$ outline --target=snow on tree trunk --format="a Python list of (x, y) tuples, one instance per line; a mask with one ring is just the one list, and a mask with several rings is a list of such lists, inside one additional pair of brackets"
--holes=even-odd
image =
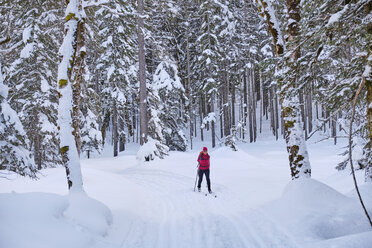
[(138, 35), (139, 57), (139, 66), (138, 77), (140, 84), (140, 93), (139, 91), (140, 97), (140, 144), (142, 145), (147, 142), (148, 131), (147, 110), (147, 95), (146, 80), (146, 76), (145, 69), (146, 71), (145, 60), (145, 49), (143, 29), (144, 29), (144, 23), (142, 15), (143, 15), (143, 0), (138, 0), (138, 15), (137, 19), (138, 23)]
[(82, 9), (82, 4), (81, 0), (69, 0), (67, 5), (65, 15), (66, 22), (65, 25), (65, 36), (59, 51), (60, 57), (60, 63), (58, 69), (59, 100), (58, 117), (58, 124), (60, 132), (60, 150), (62, 157), (63, 163), (65, 167), (68, 184), (70, 191), (83, 191), (83, 186), (82, 177), (78, 152), (75, 140), (72, 116), (73, 112), (73, 99), (72, 80), (78, 75), (72, 75), (75, 73), (74, 66), (78, 66), (75, 59), (81, 51), (77, 51), (77, 47), (80, 28), (78, 28), (84, 21), (84, 13)]
[(264, 0), (255, 0), (258, 5), (259, 11), (262, 17), (266, 19), (268, 27), (268, 30), (272, 36), (275, 48), (275, 51), (277, 55), (283, 54), (284, 50), (284, 43), (279, 25), (279, 23), (277, 19), (273, 8), (270, 1)]
[[(289, 71), (289, 79), (285, 83), (282, 79), (280, 83), (282, 110), (282, 114), (284, 121), (284, 135), (286, 142), (292, 179), (304, 177), (311, 177), (311, 170), (305, 141), (301, 121), (298, 117), (300, 113), (298, 108), (299, 104), (298, 94), (296, 88), (298, 72), (297, 65), (297, 61), (300, 56), (300, 51), (297, 40), (299, 31), (300, 11), (300, 0), (286, 0), (288, 24), (287, 29), (287, 42), (289, 42), (289, 47), (287, 48), (286, 63), (286, 67), (284, 71)], [(276, 18), (274, 10), (271, 5), (271, 2), (266, 0), (255, 1), (259, 4), (259, 10), (266, 19), (268, 24), (268, 29), (273, 38), (276, 53), (278, 56), (282, 56), (284, 52), (285, 46), (281, 33), (278, 20)]]
[(289, 155), (289, 160), (292, 178), (293, 179), (304, 177), (311, 177), (311, 169), (308, 157), (307, 149), (303, 133), (303, 128), (301, 124), (299, 107), (300, 103), (296, 88), (297, 84), (297, 80), (299, 72), (297, 66), (297, 61), (300, 56), (300, 49), (298, 45), (298, 41), (300, 14), (300, 0), (286, 0), (288, 13), (287, 39), (289, 43), (287, 51), (290, 55), (287, 59), (287, 65), (292, 72), (289, 79), (286, 83), (281, 82), (282, 90), (282, 94), (285, 98), (282, 102), (282, 106), (284, 121), (285, 138)]

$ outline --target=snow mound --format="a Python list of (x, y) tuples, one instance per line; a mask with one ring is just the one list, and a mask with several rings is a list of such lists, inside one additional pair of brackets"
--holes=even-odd
[[(330, 187), (318, 181), (311, 179), (301, 179), (290, 182), (286, 187), (281, 198), (264, 206), (264, 207), (272, 218), (285, 227), (301, 241), (309, 242), (322, 241), (365, 232), (370, 231), (370, 226), (362, 210), (358, 201), (354, 198), (348, 197), (342, 194)], [(352, 238), (348, 238), (348, 243), (352, 242)], [(372, 208), (369, 209), (372, 214)], [(354, 246), (358, 248), (363, 246)]]
[(0, 197), (0, 247), (9, 248), (64, 248), (68, 247), (81, 248), (89, 247), (97, 237), (97, 234), (105, 234), (108, 227), (107, 219), (111, 220), (111, 214), (107, 208), (101, 203), (86, 196), (82, 196), (72, 195), (68, 197), (49, 193), (2, 193)]
[(70, 195), (68, 196), (69, 202), (69, 206), (63, 214), (66, 218), (73, 222), (74, 224), (82, 227), (92, 233), (96, 235), (100, 235), (102, 236), (106, 235), (107, 230), (109, 226), (112, 222), (112, 215), (110, 211), (104, 204), (89, 197), (83, 192), (70, 192)]

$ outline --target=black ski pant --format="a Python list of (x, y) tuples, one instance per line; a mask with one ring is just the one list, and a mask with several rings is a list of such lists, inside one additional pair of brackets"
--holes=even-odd
[(200, 170), (199, 168), (198, 173), (198, 178), (199, 176), (198, 184), (198, 188), (201, 188), (201, 184), (203, 179), (203, 175), (204, 173), (207, 181), (208, 189), (210, 192), (211, 190), (210, 175), (210, 171), (209, 169), (205, 170)]

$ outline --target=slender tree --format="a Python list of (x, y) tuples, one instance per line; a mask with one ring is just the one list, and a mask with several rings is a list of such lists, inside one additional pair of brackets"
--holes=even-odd
[(138, 78), (140, 86), (139, 96), (140, 106), (140, 144), (142, 145), (147, 142), (148, 131), (147, 114), (147, 99), (146, 76), (145, 52), (144, 29), (144, 19), (143, 21), (144, 0), (138, 0), (137, 12), (138, 44), (139, 69), (138, 74)]
[(75, 138), (76, 130), (74, 130), (72, 117), (73, 111), (73, 94), (77, 94), (77, 90), (73, 92), (72, 84), (80, 82), (78, 78), (80, 75), (78, 72), (79, 65), (75, 62), (83, 62), (80, 60), (76, 60), (77, 57), (83, 59), (85, 50), (77, 48), (82, 48), (81, 43), (82, 34), (80, 33), (84, 27), (84, 13), (81, 0), (69, 0), (67, 4), (65, 15), (65, 34), (64, 39), (59, 51), (60, 55), (60, 63), (58, 69), (58, 78), (59, 106), (58, 113), (59, 117), (58, 124), (60, 132), (60, 151), (62, 156), (62, 160), (66, 170), (68, 184), (68, 188), (72, 191), (83, 191), (83, 184), (78, 151)]

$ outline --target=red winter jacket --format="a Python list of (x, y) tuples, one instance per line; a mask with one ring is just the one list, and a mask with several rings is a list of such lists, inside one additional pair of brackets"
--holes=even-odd
[(206, 170), (210, 168), (210, 156), (208, 154), (204, 155), (203, 152), (201, 152), (198, 157), (198, 158), (197, 162), (198, 161), (200, 165), (199, 168), (201, 170)]

